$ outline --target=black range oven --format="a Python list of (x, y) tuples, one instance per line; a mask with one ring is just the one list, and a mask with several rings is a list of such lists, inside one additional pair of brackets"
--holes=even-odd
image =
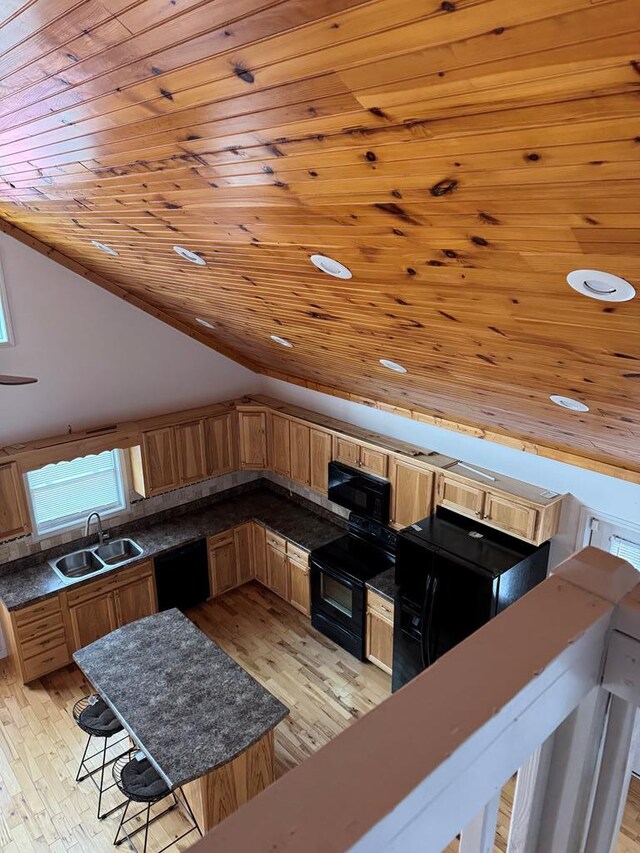
[(374, 520), (383, 525), (388, 523), (390, 507), (390, 485), (389, 481), (347, 466), (341, 463), (332, 461), (328, 467), (328, 496), (329, 500), (354, 512), (359, 516), (365, 516)]
[(311, 613), (313, 626), (335, 642), (361, 660), (365, 659), (366, 581), (394, 566), (396, 533), (369, 518), (352, 514), (349, 523), (349, 533), (311, 552), (310, 559)]

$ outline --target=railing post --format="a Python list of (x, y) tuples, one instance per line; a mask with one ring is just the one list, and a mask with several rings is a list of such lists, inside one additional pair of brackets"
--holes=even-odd
[(480, 813), (462, 831), (459, 849), (459, 853), (493, 853), (494, 847), (497, 820), (500, 801), (500, 790), (498, 790)]

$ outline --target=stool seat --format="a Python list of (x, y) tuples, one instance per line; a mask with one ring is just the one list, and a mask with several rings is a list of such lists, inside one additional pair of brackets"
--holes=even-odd
[(111, 709), (101, 697), (93, 695), (85, 697), (77, 702), (73, 710), (73, 715), (79, 727), (88, 734), (94, 737), (109, 737), (114, 734), (123, 731), (123, 725)]
[(152, 802), (163, 798), (170, 793), (169, 787), (146, 757), (139, 760), (135, 757), (120, 769), (120, 789), (128, 798), (138, 802)]

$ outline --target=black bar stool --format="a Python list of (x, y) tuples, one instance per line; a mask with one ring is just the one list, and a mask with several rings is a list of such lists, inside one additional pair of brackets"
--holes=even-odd
[[(115, 783), (127, 799), (114, 840), (114, 845), (118, 846), (127, 840), (135, 850), (132, 840), (133, 836), (144, 830), (143, 853), (147, 851), (149, 825), (177, 807), (183, 807), (192, 824), (189, 829), (156, 852), (161, 853), (194, 831), (202, 835), (190, 806), (181, 787), (176, 788), (181, 798), (176, 797), (176, 790), (172, 791), (142, 751), (131, 750), (116, 760), (113, 766), (113, 775)], [(151, 817), (151, 806), (168, 797), (172, 797), (173, 801), (166, 809)], [(126, 824), (146, 813), (144, 823), (131, 832), (127, 831)], [(127, 816), (131, 802), (143, 803), (147, 806), (128, 818)]]
[[(92, 694), (81, 699), (73, 706), (73, 717), (79, 727), (89, 735), (76, 777), (78, 783), (90, 777), (99, 791), (97, 815), (99, 819), (103, 819), (126, 805), (124, 801), (101, 815), (102, 799), (103, 793), (114, 787), (115, 782), (104, 788), (104, 778), (105, 768), (117, 761), (123, 754), (127, 754), (129, 750), (129, 738), (127, 734), (115, 742), (109, 743), (110, 739), (115, 735), (123, 732), (124, 728), (114, 713), (99, 695)], [(107, 750), (112, 747), (124, 741), (128, 741), (128, 747), (126, 753), (121, 753), (114, 758), (107, 760)], [(102, 739), (103, 746), (91, 755), (87, 755), (93, 738)], [(100, 764), (92, 771), (87, 763), (97, 758), (101, 758)], [(100, 772), (100, 779), (99, 784), (94, 777)]]

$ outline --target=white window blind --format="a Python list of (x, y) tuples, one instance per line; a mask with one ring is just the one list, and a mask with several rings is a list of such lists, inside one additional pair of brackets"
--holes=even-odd
[(27, 478), (37, 531), (43, 533), (76, 525), (84, 520), (90, 512), (112, 513), (125, 508), (125, 499), (118, 451), (113, 450), (73, 460), (48, 465), (41, 469), (27, 474)]
[(640, 570), (640, 543), (634, 542), (615, 535), (610, 537), (610, 552), (615, 555), (627, 561), (637, 569)]

